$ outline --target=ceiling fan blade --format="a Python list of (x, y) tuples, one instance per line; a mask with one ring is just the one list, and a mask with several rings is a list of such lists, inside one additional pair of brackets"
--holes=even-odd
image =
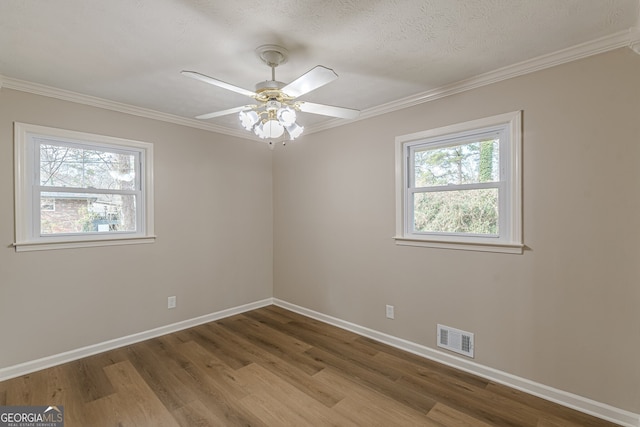
[(281, 89), (283, 92), (294, 99), (329, 83), (338, 78), (338, 76), (332, 69), (319, 65), (318, 65)]
[(211, 77), (205, 75), (194, 71), (182, 71), (181, 74), (201, 81), (207, 83), (241, 94), (249, 97), (253, 97), (256, 95), (255, 92), (247, 90)]
[(296, 104), (301, 111), (316, 114), (340, 118), (349, 119), (354, 119), (358, 117), (361, 111), (352, 109), (321, 104), (312, 103), (300, 101)]
[(242, 106), (229, 109), (210, 113), (197, 116), (196, 119), (208, 119), (227, 115), (243, 111), (252, 109), (258, 107), (255, 105), (246, 105)]

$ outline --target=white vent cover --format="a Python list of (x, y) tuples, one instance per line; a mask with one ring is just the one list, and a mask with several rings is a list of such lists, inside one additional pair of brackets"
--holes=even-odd
[(453, 328), (438, 324), (437, 327), (437, 344), (438, 346), (457, 353), (473, 358), (474, 356), (474, 334)]

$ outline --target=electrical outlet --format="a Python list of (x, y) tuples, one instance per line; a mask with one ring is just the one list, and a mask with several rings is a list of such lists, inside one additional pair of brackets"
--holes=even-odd
[(389, 319), (394, 319), (394, 306), (392, 305), (386, 305), (386, 317)]
[(169, 296), (168, 299), (168, 309), (175, 308), (176, 306), (176, 296)]

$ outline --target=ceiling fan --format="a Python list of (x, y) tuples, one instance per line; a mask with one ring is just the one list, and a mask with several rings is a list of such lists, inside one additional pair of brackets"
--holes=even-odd
[(271, 79), (257, 84), (255, 91), (248, 90), (205, 75), (194, 71), (181, 71), (183, 75), (253, 98), (258, 104), (250, 104), (197, 116), (196, 119), (208, 119), (238, 113), (242, 125), (247, 131), (252, 131), (259, 137), (265, 139), (275, 139), (287, 134), (289, 139), (293, 140), (302, 134), (304, 128), (296, 122), (296, 111), (304, 112), (339, 118), (350, 119), (357, 118), (360, 112), (354, 109), (326, 105), (297, 100), (297, 98), (325, 85), (339, 77), (332, 69), (318, 65), (288, 84), (276, 81), (275, 76), (275, 68), (288, 60), (288, 52), (285, 48), (275, 45), (264, 45), (257, 48), (256, 52), (262, 61), (271, 68)]

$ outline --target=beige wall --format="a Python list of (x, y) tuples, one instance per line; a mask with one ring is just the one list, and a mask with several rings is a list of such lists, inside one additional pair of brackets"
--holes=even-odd
[[(266, 147), (255, 142), (15, 91), (0, 89), (0, 218), (0, 368), (83, 347), (271, 297), (272, 293), (272, 154)], [(154, 146), (156, 244), (152, 244), (16, 253), (10, 245), (14, 240), (13, 193), (13, 121), (56, 127), (151, 142)], [(166, 298), (171, 295), (177, 295), (177, 309), (168, 310)]]
[[(624, 48), (400, 111), (311, 135), (274, 153), (274, 296), (317, 311), (435, 348), (437, 322), (476, 333), (476, 362), (633, 412), (640, 412), (640, 187), (640, 56)], [(396, 246), (394, 242), (394, 140), (396, 136), (516, 110), (523, 110), (524, 146), (524, 237), (527, 249), (523, 255), (501, 254)], [(395, 305), (395, 320), (385, 320), (385, 304)]]

